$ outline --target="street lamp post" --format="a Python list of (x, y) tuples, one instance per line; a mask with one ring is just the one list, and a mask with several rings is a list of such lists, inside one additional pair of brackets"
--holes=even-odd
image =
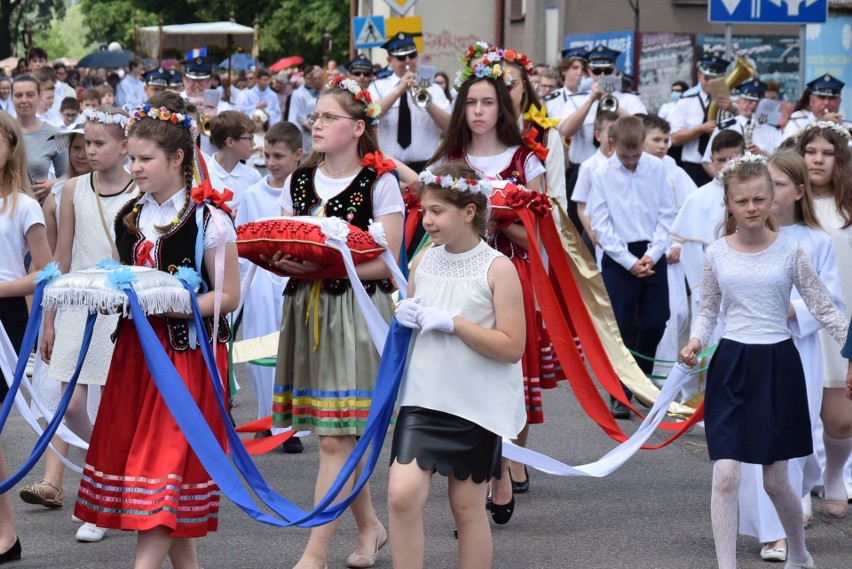
[(26, 21), (24, 27), (22, 40), (25, 52), (25, 56), (26, 58), (28, 53), (32, 46), (32, 30), (31, 25), (29, 21)]
[(325, 28), (322, 38), (323, 64), (323, 68), (326, 68), (332, 52), (333, 44), (332, 36), (328, 28)]

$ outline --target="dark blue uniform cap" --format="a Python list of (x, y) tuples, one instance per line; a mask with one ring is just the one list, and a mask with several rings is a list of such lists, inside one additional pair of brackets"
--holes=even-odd
[(213, 71), (214, 63), (214, 59), (207, 57), (197, 57), (183, 62), (185, 75), (192, 79), (206, 79), (210, 77)]
[(381, 47), (387, 50), (391, 56), (401, 56), (416, 52), (417, 48), (414, 41), (414, 36), (411, 34), (403, 32), (399, 32), (387, 40)]
[(162, 67), (151, 71), (145, 74), (144, 78), (147, 85), (165, 87), (167, 87), (169, 82), (169, 73)]
[(349, 72), (357, 69), (373, 71), (373, 64), (371, 60), (367, 58), (363, 55), (359, 54), (358, 56), (351, 61), (345, 66)]
[(753, 79), (745, 82), (736, 87), (740, 97), (749, 100), (757, 101), (764, 97), (767, 88), (767, 84), (757, 79)]
[(705, 75), (717, 76), (724, 74), (730, 64), (730, 61), (715, 55), (706, 56), (699, 59), (697, 65), (698, 71)]
[(584, 47), (573, 47), (561, 51), (561, 53), (563, 60), (570, 59), (575, 59), (584, 62), (588, 63), (589, 59), (589, 51)]
[(621, 52), (610, 48), (602, 44), (597, 44), (592, 50), (588, 52), (589, 64), (589, 68), (599, 68), (614, 67), (617, 59)]
[(827, 97), (840, 97), (842, 89), (845, 85), (844, 82), (829, 74), (826, 74), (808, 83), (807, 87), (811, 89), (812, 94)]

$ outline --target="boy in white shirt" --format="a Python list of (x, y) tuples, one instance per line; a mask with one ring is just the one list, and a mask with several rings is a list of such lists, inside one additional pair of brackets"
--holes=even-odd
[(243, 162), (250, 157), (253, 147), (254, 124), (250, 118), (238, 111), (223, 111), (210, 120), (210, 137), (217, 150), (208, 163), (211, 184), (215, 189), (220, 191), (226, 188), (233, 192), (233, 199), (226, 203), (235, 213), (239, 210), (246, 189), (259, 181), (261, 177), (258, 171)]
[(596, 116), (594, 136), (599, 150), (580, 165), (576, 183), (570, 199), (577, 204), (577, 212), (584, 232), (583, 237), (592, 250), (598, 245), (591, 227), (590, 217), (586, 214), (587, 204), (591, 190), (592, 173), (612, 156), (613, 151), (609, 141), (609, 130), (611, 125), (618, 120), (618, 115), (610, 111), (602, 111)]
[[(279, 198), (287, 178), (297, 168), (303, 152), (301, 132), (295, 124), (287, 122), (278, 122), (269, 129), (264, 138), (264, 155), (268, 175), (247, 189), (235, 220), (238, 226), (264, 217), (277, 216), (280, 211)], [(242, 319), (243, 334), (246, 339), (261, 337), (280, 330), (283, 305), (282, 297), (286, 280), (258, 267), (252, 286), (247, 292)], [(258, 420), (271, 415), (275, 370), (270, 367), (263, 367), (249, 364), (247, 368), (249, 380), (255, 393), (258, 405)], [(298, 437), (292, 437), (283, 444), (284, 453), (300, 453), (304, 448)], [(244, 276), (250, 262), (240, 258), (241, 272)], [(264, 432), (258, 436), (268, 436), (272, 432)]]
[[(645, 129), (641, 118), (624, 115), (610, 127), (610, 143), (615, 154), (592, 174), (592, 189), (587, 208), (593, 230), (604, 253), (601, 265), (601, 272), (624, 344), (629, 349), (648, 356), (655, 354), (658, 344), (664, 333), (669, 314), (666, 252), (670, 243), (669, 230), (675, 215), (672, 185), (661, 160), (644, 152)], [(614, 418), (630, 419), (628, 407), (612, 397), (611, 411)], [(636, 361), (645, 374), (651, 374), (653, 362), (640, 359)], [(632, 398), (632, 393), (624, 387), (628, 400)]]

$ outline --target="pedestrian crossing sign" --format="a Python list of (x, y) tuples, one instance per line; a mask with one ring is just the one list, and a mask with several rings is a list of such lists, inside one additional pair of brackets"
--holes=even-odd
[(358, 17), (353, 18), (353, 25), (354, 45), (356, 49), (365, 48), (379, 47), (386, 42), (385, 21), (383, 16), (374, 16)]

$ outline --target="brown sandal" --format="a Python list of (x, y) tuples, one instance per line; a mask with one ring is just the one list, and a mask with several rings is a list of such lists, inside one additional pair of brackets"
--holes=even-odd
[[(59, 489), (47, 480), (43, 480), (34, 485), (25, 485), (19, 492), (20, 497), (25, 503), (41, 505), (50, 508), (60, 508), (63, 506), (64, 494), (64, 489)], [(51, 489), (54, 492), (51, 497)]]

